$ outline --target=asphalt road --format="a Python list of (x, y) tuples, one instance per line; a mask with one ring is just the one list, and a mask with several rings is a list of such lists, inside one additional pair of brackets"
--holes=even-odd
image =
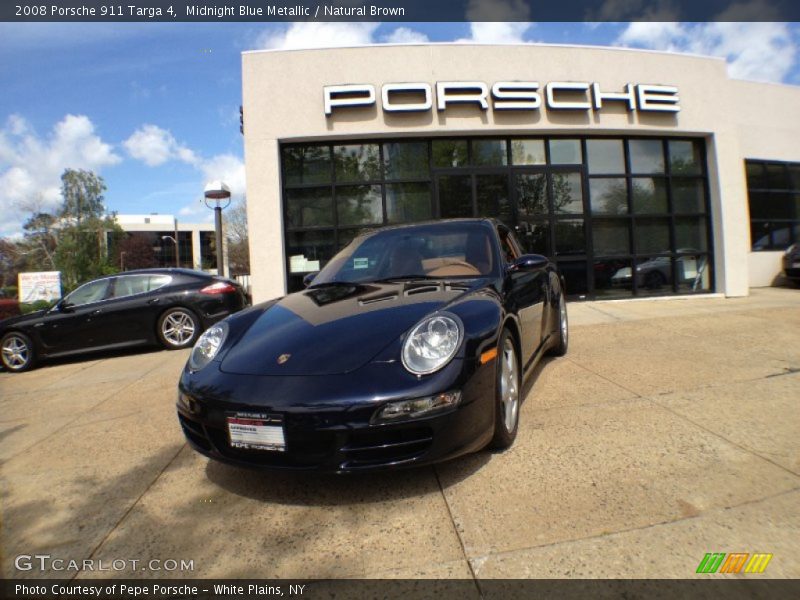
[[(434, 468), (356, 477), (257, 473), (210, 462), (186, 447), (174, 413), (175, 385), (188, 352), (151, 351), (53, 364), (23, 375), (0, 373), (0, 474), (2, 572), (5, 577), (175, 577), (278, 578), (411, 577), (441, 578), (566, 577), (691, 577), (706, 552), (769, 552), (775, 555), (762, 577), (800, 577), (800, 290), (768, 288), (743, 299), (712, 298), (570, 305), (572, 339), (568, 356), (543, 362), (522, 408), (521, 429), (514, 448), (504, 453), (483, 452)], [(58, 560), (127, 561), (120, 572), (16, 570), (15, 557), (45, 553)], [(193, 570), (166, 571), (168, 561), (193, 561)], [(142, 570), (142, 565), (156, 559), (161, 571)]]

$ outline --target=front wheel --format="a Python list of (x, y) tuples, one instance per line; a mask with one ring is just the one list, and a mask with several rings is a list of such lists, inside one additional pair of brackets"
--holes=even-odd
[(164, 347), (169, 350), (175, 350), (190, 347), (194, 342), (198, 336), (200, 331), (200, 324), (198, 319), (194, 313), (188, 309), (182, 308), (173, 308), (165, 312), (160, 318), (157, 325), (157, 332), (159, 339)]
[(519, 420), (521, 385), (519, 362), (513, 337), (508, 329), (504, 329), (498, 345), (499, 350), (496, 369), (495, 404), (495, 416), (494, 435), (490, 445), (497, 449), (505, 449), (511, 446), (516, 438)]
[(21, 372), (29, 369), (33, 367), (35, 360), (35, 354), (32, 342), (29, 337), (19, 332), (9, 332), (0, 339), (0, 359), (5, 369), (11, 372)]
[(558, 324), (557, 341), (553, 348), (550, 353), (556, 356), (563, 356), (567, 353), (569, 340), (568, 321), (565, 293), (562, 286), (559, 296), (558, 307), (559, 322)]

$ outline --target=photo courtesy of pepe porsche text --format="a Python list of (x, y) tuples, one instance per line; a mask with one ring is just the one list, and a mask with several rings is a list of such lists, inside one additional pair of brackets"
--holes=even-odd
[(112, 582), (108, 581), (100, 584), (86, 583), (15, 583), (13, 588), (14, 598), (58, 598), (62, 600), (75, 600), (85, 598), (92, 598), (116, 600), (179, 598), (239, 598), (243, 600), (255, 600), (259, 598), (278, 597), (302, 597), (308, 585), (303, 583), (291, 584), (280, 582), (276, 585), (264, 583), (216, 583), (205, 581), (201, 583), (189, 582)]

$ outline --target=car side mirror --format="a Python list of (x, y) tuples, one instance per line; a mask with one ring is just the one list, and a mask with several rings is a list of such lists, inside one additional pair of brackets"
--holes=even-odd
[(55, 306), (58, 311), (67, 313), (72, 311), (74, 304), (69, 302), (62, 298)]
[(543, 255), (535, 254), (524, 254), (517, 258), (509, 267), (509, 272), (527, 272), (537, 270), (545, 267), (549, 263), (549, 259)]
[(312, 283), (314, 279), (319, 273), (319, 270), (314, 272), (309, 273), (303, 277), (303, 283), (304, 287), (308, 287)]

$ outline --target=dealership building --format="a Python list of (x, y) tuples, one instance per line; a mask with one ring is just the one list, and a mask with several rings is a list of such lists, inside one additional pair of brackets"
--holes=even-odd
[(256, 51), (243, 54), (243, 114), (253, 296), (256, 302), (301, 289), (303, 276), (318, 269), (359, 233), (384, 225), (454, 217), (493, 216), (514, 228), (525, 251), (548, 255), (560, 266), (572, 299), (603, 299), (710, 293), (743, 297), (750, 287), (770, 285), (779, 276), (784, 249), (800, 239), (800, 87), (729, 79), (724, 59), (613, 48), (536, 45), (427, 44), (290, 51)]

